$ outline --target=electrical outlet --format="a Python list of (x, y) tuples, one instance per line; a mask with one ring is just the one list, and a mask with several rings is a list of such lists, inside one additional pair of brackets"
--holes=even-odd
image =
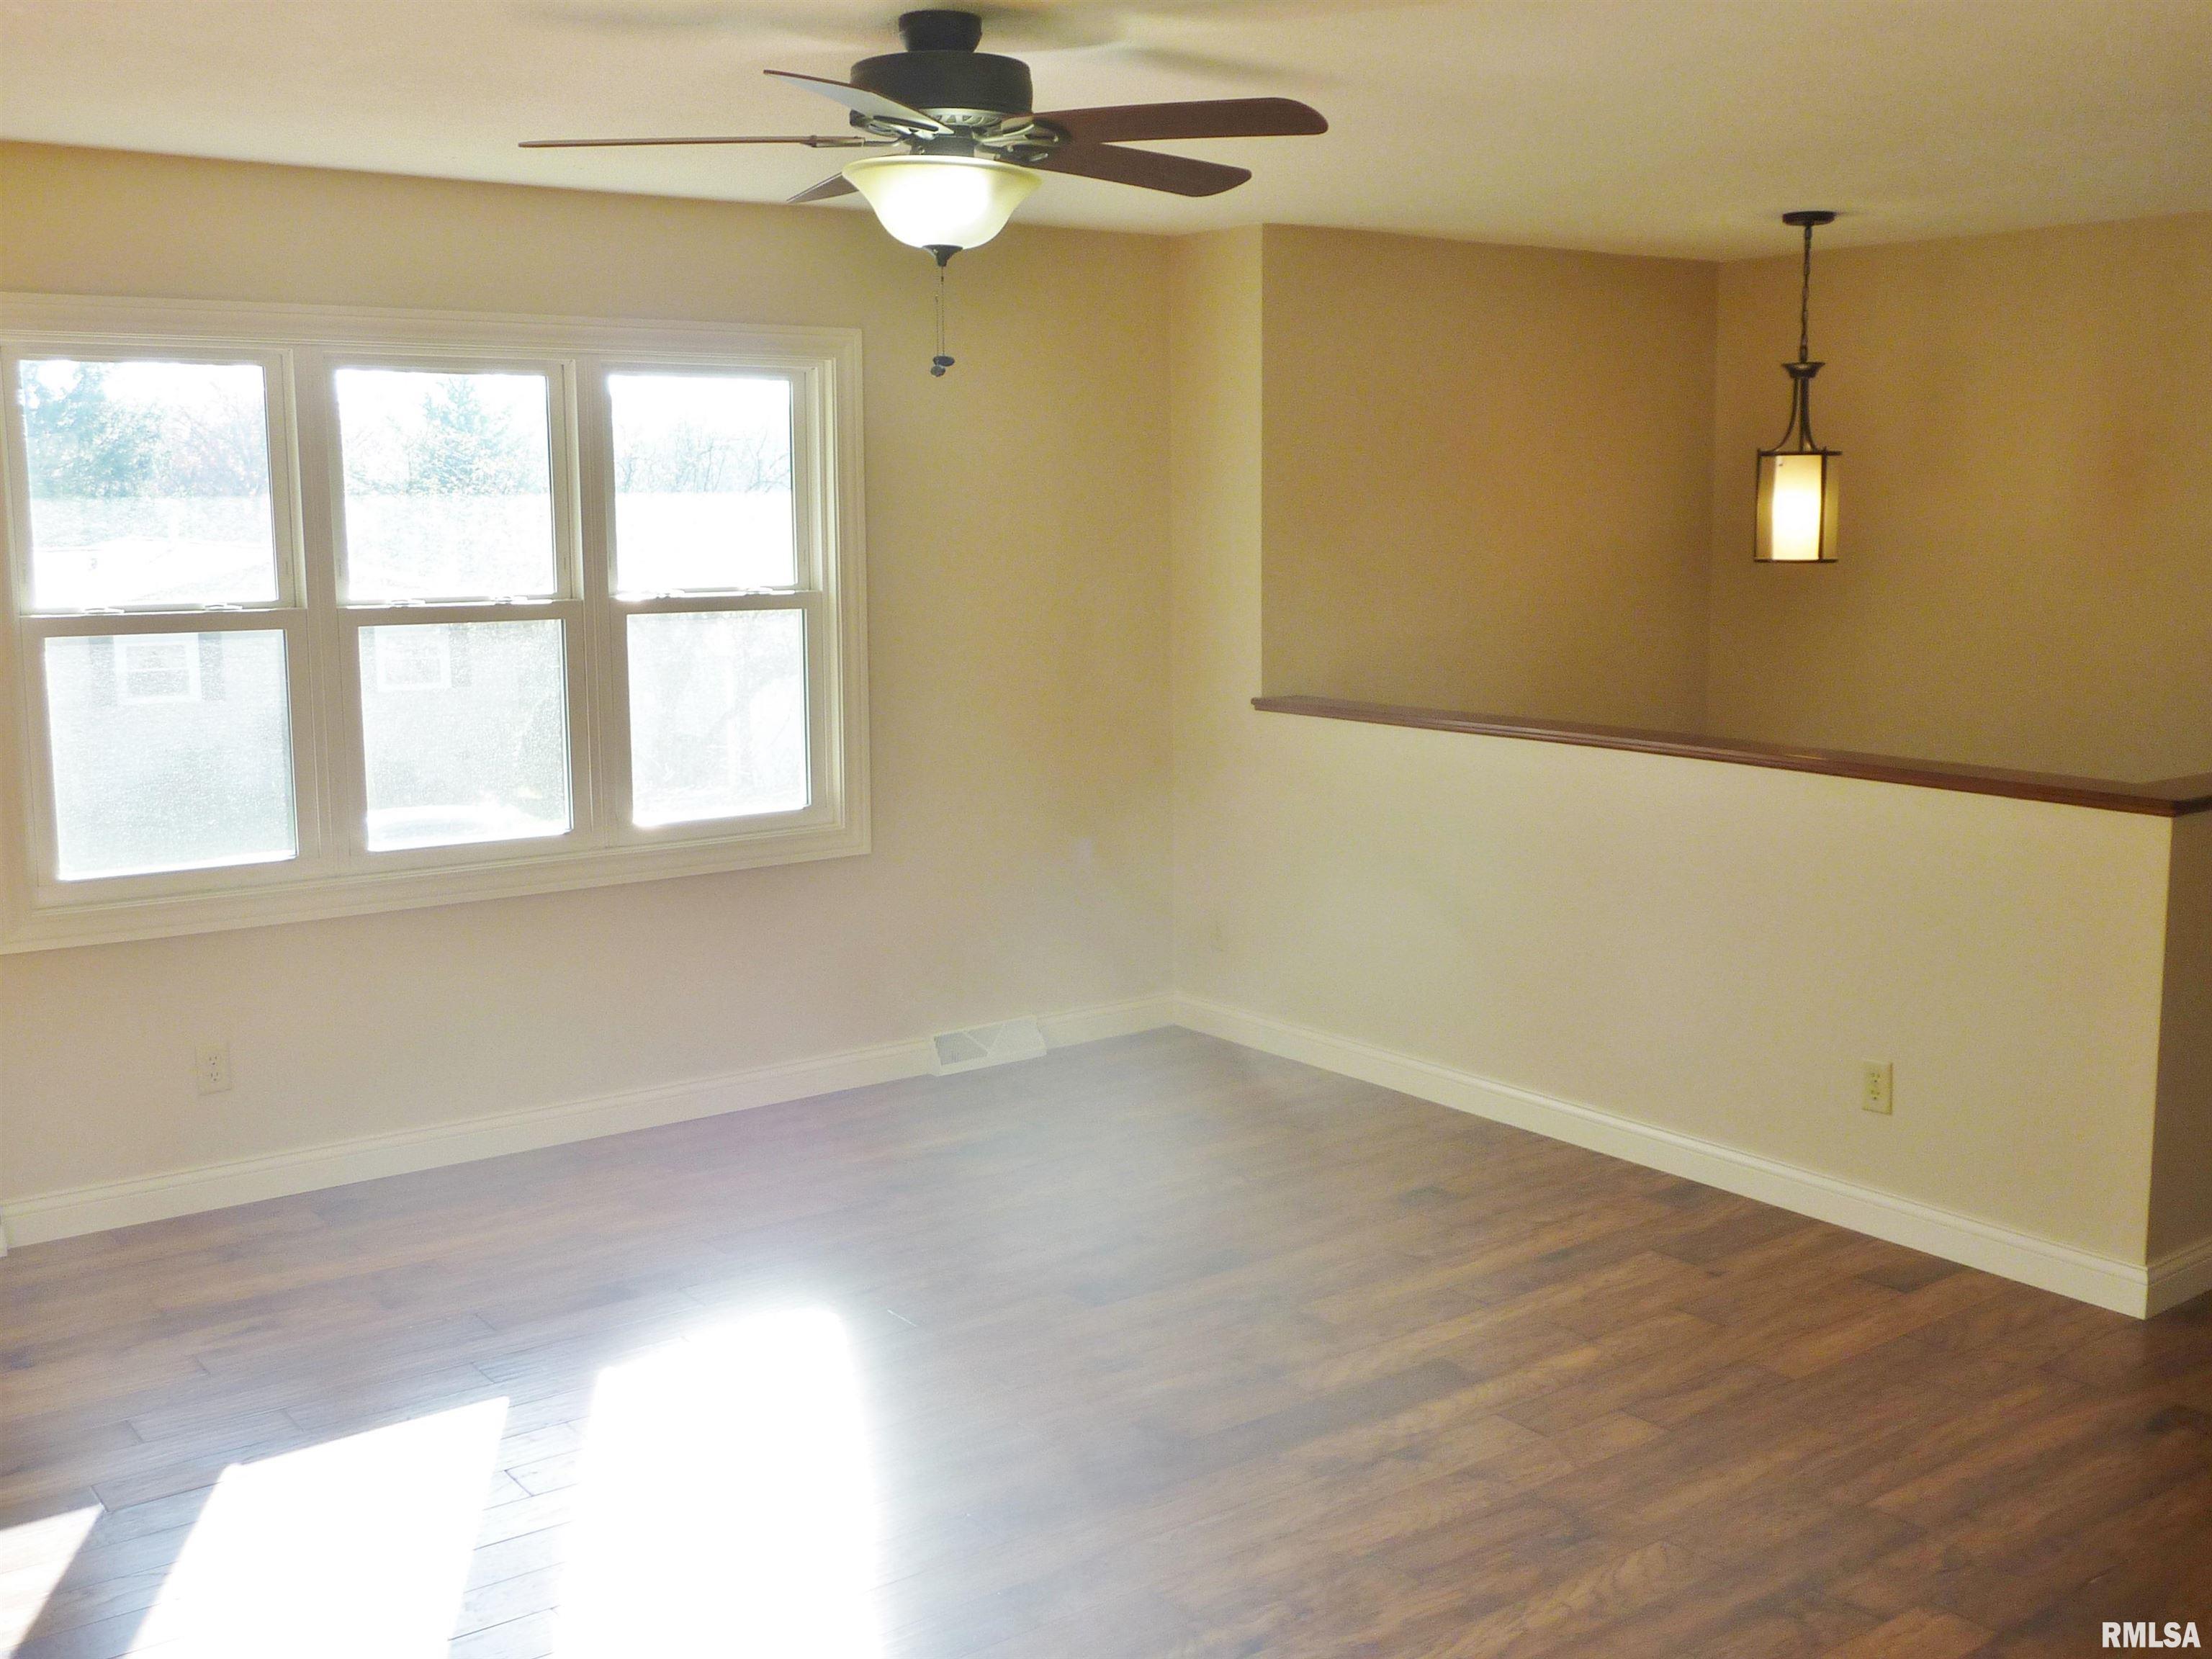
[(204, 1096), (228, 1091), (232, 1088), (231, 1053), (227, 1043), (203, 1043), (198, 1048), (196, 1054), (196, 1077), (198, 1093)]
[(1866, 1111), (1890, 1115), (1893, 1109), (1893, 1062), (1863, 1062), (1862, 1072), (1861, 1105)]

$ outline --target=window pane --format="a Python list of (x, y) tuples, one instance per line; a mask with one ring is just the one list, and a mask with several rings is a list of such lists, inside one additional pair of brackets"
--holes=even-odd
[(42, 611), (270, 602), (277, 598), (263, 374), (258, 365), (147, 362), (95, 362), (50, 359), (21, 362), (19, 385), (28, 467), (33, 603)]
[(59, 875), (70, 879), (281, 860), (296, 854), (284, 636), (281, 631), (259, 630), (48, 638), (44, 649)]
[(347, 597), (353, 602), (546, 596), (557, 589), (550, 486), (548, 380), (538, 374), (455, 374), (346, 368), (335, 374), (343, 455)]
[(632, 616), (628, 623), (635, 822), (645, 826), (798, 811), (809, 804), (803, 614), (796, 610)]
[(571, 827), (562, 625), (556, 620), (364, 627), (360, 648), (367, 794), (367, 844), (373, 851), (562, 835)]
[(609, 375), (615, 459), (617, 575), (620, 592), (638, 594), (790, 587), (796, 583), (793, 500), (792, 400), (789, 381), (771, 376), (618, 374)]

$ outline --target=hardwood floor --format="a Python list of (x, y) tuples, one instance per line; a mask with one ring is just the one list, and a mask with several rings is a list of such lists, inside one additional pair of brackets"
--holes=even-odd
[(2191, 1620), (2212, 1640), (2212, 1300), (2143, 1325), (1678, 1180), (1183, 1032), (1158, 1032), (951, 1079), (927, 1079), (28, 1249), (0, 1263), (0, 1628), (25, 1659), (374, 1656), (708, 1655), (848, 1659), (1637, 1656), (1933, 1659), (2099, 1652), (2103, 1620)]

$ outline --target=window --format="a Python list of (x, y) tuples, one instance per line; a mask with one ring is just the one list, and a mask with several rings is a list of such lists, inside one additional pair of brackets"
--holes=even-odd
[(3, 301), (7, 568), (0, 778), (8, 785), (2, 945), (18, 950), (653, 878), (866, 851), (864, 621), (859, 520), (857, 339), (844, 331), (766, 331), (11, 296)]

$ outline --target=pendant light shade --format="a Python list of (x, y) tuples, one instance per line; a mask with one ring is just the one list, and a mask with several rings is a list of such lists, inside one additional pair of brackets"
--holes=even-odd
[(1838, 452), (1816, 448), (1760, 451), (1758, 474), (1758, 527), (1754, 558), (1763, 562), (1833, 562), (1836, 558)]
[(1838, 452), (1820, 447), (1813, 436), (1809, 408), (1810, 385), (1823, 364), (1809, 358), (1808, 343), (1810, 258), (1813, 228), (1833, 222), (1833, 211), (1806, 210), (1784, 215), (1784, 222), (1803, 229), (1800, 348), (1797, 359), (1783, 366), (1793, 386), (1790, 426), (1777, 446), (1758, 455), (1754, 559), (1762, 563), (1832, 563), (1837, 556)]
[(843, 168), (844, 177), (866, 198), (886, 231), (902, 243), (940, 252), (940, 260), (953, 252), (982, 245), (1000, 233), (1016, 208), (1038, 186), (1039, 175), (1029, 167), (979, 156), (915, 155), (873, 157), (855, 161)]

